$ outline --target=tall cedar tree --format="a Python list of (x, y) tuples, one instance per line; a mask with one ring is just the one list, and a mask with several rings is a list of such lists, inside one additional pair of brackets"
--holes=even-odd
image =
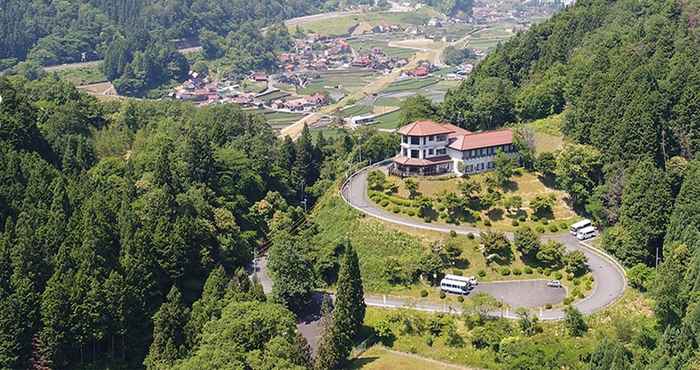
[(359, 262), (357, 254), (348, 240), (345, 244), (345, 252), (341, 262), (336, 289), (336, 297), (334, 313), (334, 320), (339, 328), (345, 332), (349, 338), (355, 338), (363, 323), (366, 309), (362, 281), (359, 266)]
[(700, 160), (692, 160), (689, 164), (684, 180), (679, 193), (675, 201), (674, 209), (670, 217), (669, 226), (666, 234), (665, 245), (671, 245), (675, 242), (685, 243), (692, 251), (700, 251)]
[(182, 358), (186, 354), (185, 341), (185, 335), (183, 327), (189, 318), (189, 311), (183, 303), (180, 291), (174, 285), (167, 296), (166, 300), (153, 317), (154, 326), (153, 337), (153, 341), (149, 349), (149, 353), (144, 362), (145, 367), (150, 370), (157, 369), (170, 369), (177, 360)]
[(322, 334), (319, 343), (314, 363), (315, 370), (331, 370), (340, 368), (349, 353), (346, 345), (352, 341), (338, 326), (335, 321), (331, 307), (330, 299), (324, 298), (322, 305), (322, 322), (321, 320)]
[(630, 237), (624, 248), (617, 256), (627, 265), (631, 266), (643, 262), (653, 262), (656, 248), (661, 249), (672, 205), (670, 185), (663, 170), (657, 168), (651, 160), (644, 160), (636, 166), (626, 183), (622, 200), (620, 220)]

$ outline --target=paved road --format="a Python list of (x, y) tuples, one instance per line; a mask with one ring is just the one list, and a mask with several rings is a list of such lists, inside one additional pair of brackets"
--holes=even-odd
[[(590, 295), (574, 304), (583, 314), (591, 314), (604, 308), (613, 303), (623, 295), (626, 285), (626, 279), (622, 267), (611, 257), (591, 247), (579, 242), (570, 234), (546, 236), (544, 240), (556, 240), (563, 243), (568, 250), (581, 250), (588, 260), (588, 265), (595, 280), (594, 288)], [(427, 224), (419, 220), (388, 212), (374, 204), (367, 196), (367, 175), (370, 169), (364, 169), (351, 177), (343, 186), (341, 193), (344, 200), (354, 208), (368, 215), (385, 221), (404, 226), (447, 233), (454, 231), (460, 234), (479, 234), (479, 230), (465, 226), (433, 224)], [(479, 288), (505, 301), (513, 307), (535, 307), (560, 302), (564, 297), (561, 293), (553, 295), (551, 290), (543, 288), (543, 281), (522, 281), (520, 282), (481, 284)], [(406, 299), (394, 299), (387, 304), (380, 298), (368, 296), (367, 304), (388, 307), (400, 307), (411, 305)], [(454, 312), (460, 310), (439, 304), (422, 304), (412, 308), (435, 312)], [(544, 320), (561, 320), (565, 316), (562, 309), (541, 311), (540, 318)], [(505, 313), (505, 317), (513, 317), (512, 313)], [(507, 235), (512, 239), (512, 234)]]

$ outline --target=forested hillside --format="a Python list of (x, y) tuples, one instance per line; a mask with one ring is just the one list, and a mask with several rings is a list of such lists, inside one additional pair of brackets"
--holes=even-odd
[[(564, 133), (572, 143), (555, 155), (545, 154), (537, 158), (523, 145), (524, 164), (552, 178), (557, 186), (569, 193), (571, 204), (606, 229), (602, 245), (629, 268), (632, 286), (652, 291), (658, 323), (658, 342), (643, 349), (632, 343), (602, 344), (601, 366), (618, 355), (617, 362), (659, 368), (695, 368), (698, 364), (700, 305), (697, 293), (700, 289), (700, 207), (698, 193), (700, 189), (700, 37), (700, 2), (673, 0), (581, 0), (547, 21), (501, 45), (478, 66), (472, 76), (457, 89), (450, 92), (439, 111), (443, 118), (470, 129), (490, 129), (511, 123), (536, 119), (564, 111)], [(653, 358), (641, 359), (648, 349), (655, 351)]]
[[(188, 104), (172, 102), (132, 102), (100, 103), (66, 83), (49, 78), (37, 81), (0, 79), (0, 225), (0, 367), (9, 369), (40, 368), (67, 369), (86, 368), (90, 364), (100, 368), (133, 368), (167, 369), (199, 349), (198, 356), (184, 368), (197, 368), (217, 346), (204, 327), (207, 322), (221, 317), (220, 326), (258, 330), (257, 337), (229, 338), (225, 364), (254, 364), (261, 369), (284, 360), (296, 347), (301, 356), (286, 360), (298, 365), (306, 347), (293, 336), (294, 316), (285, 305), (266, 303), (260, 286), (249, 281), (243, 268), (248, 266), (259, 243), (303, 216), (302, 200), (307, 199), (309, 207), (335, 181), (357, 141), (349, 135), (332, 142), (319, 137), (315, 145), (307, 129), (297, 143), (279, 141), (271, 128), (259, 117), (229, 105), (198, 109)], [(269, 318), (268, 329), (250, 326), (261, 317)], [(269, 340), (275, 352), (264, 352)], [(374, 155), (381, 158), (389, 154), (380, 151)], [(258, 358), (245, 357), (254, 350)]]

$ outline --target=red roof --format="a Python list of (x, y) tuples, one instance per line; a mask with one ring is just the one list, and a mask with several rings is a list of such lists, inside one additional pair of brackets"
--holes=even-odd
[(413, 158), (398, 155), (392, 159), (394, 162), (401, 165), (416, 166), (424, 166), (440, 164), (447, 163), (451, 162), (452, 160), (449, 156), (445, 156), (435, 157), (425, 159)]
[(417, 76), (424, 77), (422, 76), (427, 76), (429, 73), (428, 69), (424, 67), (419, 67), (415, 69), (414, 74)]
[(461, 151), (511, 144), (513, 143), (513, 132), (509, 129), (504, 129), (502, 130), (491, 131), (479, 133), (473, 133), (462, 136), (458, 136), (456, 140), (451, 144), (449, 146), (450, 148)]
[(449, 138), (456, 138), (460, 136), (471, 134), (473, 133), (469, 131), (457, 126), (447, 123), (443, 125), (454, 131), (450, 135), (449, 133)]
[(427, 120), (417, 121), (408, 125), (401, 127), (398, 131), (400, 134), (408, 136), (428, 136), (444, 134), (450, 134), (455, 132), (455, 126), (451, 125), (444, 124), (440, 124), (433, 121)]

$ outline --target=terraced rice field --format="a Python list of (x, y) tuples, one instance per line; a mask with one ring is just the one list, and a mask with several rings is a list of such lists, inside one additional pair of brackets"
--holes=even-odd
[(313, 81), (305, 88), (299, 90), (299, 94), (305, 95), (331, 89), (330, 87), (338, 87), (338, 90), (348, 94), (358, 91), (375, 79), (380, 75), (377, 72), (365, 69), (348, 69), (350, 70), (328, 71), (320, 73), (320, 78)]

